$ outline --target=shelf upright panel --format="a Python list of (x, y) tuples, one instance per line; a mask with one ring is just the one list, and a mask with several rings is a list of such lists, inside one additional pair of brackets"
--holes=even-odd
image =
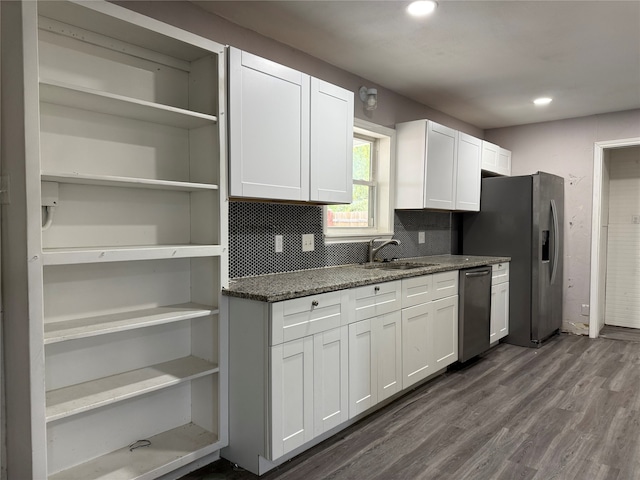
[(46, 432), (43, 414), (45, 393), (44, 388), (42, 292), (42, 275), (40, 231), (40, 178), (38, 75), (37, 6), (35, 2), (20, 2), (0, 2), (2, 65), (2, 97), (0, 102), (3, 110), (1, 171), (10, 192), (3, 193), (2, 224), (3, 330), (6, 412), (6, 468), (14, 478), (47, 478)]

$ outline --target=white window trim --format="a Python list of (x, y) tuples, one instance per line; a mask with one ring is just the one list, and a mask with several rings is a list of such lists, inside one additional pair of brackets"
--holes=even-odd
[(380, 139), (380, 151), (378, 152), (376, 206), (376, 227), (372, 228), (342, 229), (327, 229), (327, 208), (323, 206), (323, 227), (326, 244), (335, 243), (366, 242), (373, 238), (392, 238), (394, 231), (395, 178), (395, 145), (396, 133), (395, 129), (386, 127), (364, 120), (356, 118), (354, 122), (354, 133), (359, 133), (366, 136)]

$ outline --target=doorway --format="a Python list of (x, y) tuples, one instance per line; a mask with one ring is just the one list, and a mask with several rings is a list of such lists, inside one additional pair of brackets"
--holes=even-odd
[[(597, 142), (594, 147), (593, 203), (592, 219), (590, 308), (589, 337), (594, 338), (598, 337), (600, 331), (604, 326), (606, 314), (606, 300), (607, 266), (609, 260), (607, 256), (608, 244), (610, 236), (609, 228), (618, 232), (616, 237), (622, 237), (619, 233), (619, 227), (610, 224), (609, 211), (609, 203), (611, 199), (609, 188), (610, 182), (610, 170), (611, 162), (625, 156), (626, 152), (622, 153), (618, 150), (636, 147), (640, 145), (640, 138)], [(628, 214), (629, 224), (634, 220), (632, 214)], [(617, 262), (618, 253), (612, 261)]]
[(605, 158), (605, 167), (608, 171), (609, 180), (608, 197), (608, 210), (605, 299), (605, 325), (640, 329), (640, 274), (640, 197), (640, 145), (610, 150)]

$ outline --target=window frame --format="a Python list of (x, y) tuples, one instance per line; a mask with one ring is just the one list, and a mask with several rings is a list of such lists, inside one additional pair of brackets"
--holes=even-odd
[[(386, 127), (356, 118), (354, 122), (353, 134), (368, 140), (374, 140), (374, 151), (372, 155), (372, 168), (375, 185), (375, 195), (373, 208), (375, 212), (373, 227), (358, 227), (350, 228), (340, 227), (328, 228), (327, 223), (327, 206), (323, 207), (323, 226), (325, 243), (365, 242), (373, 238), (391, 238), (394, 232), (395, 176), (395, 129)], [(353, 184), (368, 184), (368, 182), (354, 180)]]

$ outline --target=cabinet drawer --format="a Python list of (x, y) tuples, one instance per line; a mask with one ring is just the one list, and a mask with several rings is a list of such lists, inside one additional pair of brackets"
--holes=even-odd
[(452, 271), (442, 272), (433, 274), (433, 291), (432, 300), (436, 300), (458, 294), (458, 282), (459, 270), (454, 270)]
[(402, 307), (405, 308), (432, 301), (433, 297), (433, 275), (427, 275), (402, 279)]
[(355, 297), (355, 307), (356, 313), (355, 317), (349, 321), (358, 321), (384, 314), (401, 309), (401, 280), (364, 286), (353, 289)]
[(270, 346), (311, 335), (335, 328), (347, 323), (349, 299), (349, 290), (338, 291), (326, 293), (273, 303), (271, 307), (271, 337)]
[(492, 265), (492, 285), (495, 285), (509, 281), (509, 262), (497, 264)]

